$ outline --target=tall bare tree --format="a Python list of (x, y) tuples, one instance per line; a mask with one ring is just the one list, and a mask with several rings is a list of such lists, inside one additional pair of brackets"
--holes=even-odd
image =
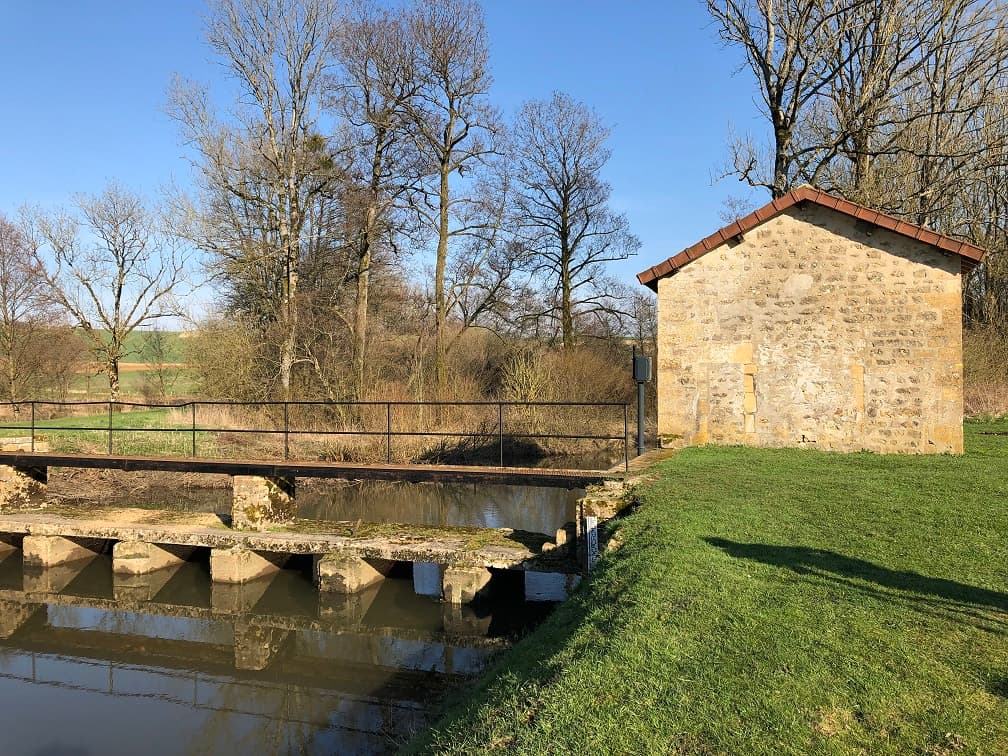
[(42, 354), (45, 342), (49, 341), (56, 317), (47, 295), (47, 288), (34, 259), (27, 238), (17, 226), (0, 214), (0, 364), (4, 397), (11, 402), (29, 397), (45, 383), (42, 371), (46, 366)]
[(373, 260), (380, 247), (391, 248), (404, 220), (402, 210), (415, 189), (422, 171), (411, 130), (411, 110), (421, 85), (417, 68), (417, 52), (413, 42), (409, 22), (403, 9), (390, 10), (359, 1), (347, 13), (335, 48), (340, 70), (332, 80), (330, 95), (335, 112), (341, 116), (345, 130), (343, 149), (348, 184), (346, 194), (351, 255), (354, 260), (356, 286), (352, 332), (353, 392), (360, 399), (364, 382), (370, 290)]
[(614, 310), (603, 269), (604, 264), (635, 254), (641, 243), (631, 232), (626, 217), (613, 211), (610, 206), (611, 188), (600, 175), (611, 154), (605, 144), (610, 133), (593, 110), (559, 91), (546, 101), (530, 101), (521, 108), (515, 128), (516, 198), (515, 224), (525, 250), (526, 264), (532, 275), (546, 281), (549, 294), (543, 314), (558, 324), (564, 348), (574, 346), (577, 318)]
[(276, 293), (274, 317), (281, 331), (277, 372), (284, 397), (291, 397), (291, 378), (296, 359), (299, 281), (309, 226), (314, 216), (317, 238), (327, 238), (331, 230), (322, 227), (333, 205), (318, 200), (333, 193), (334, 163), (319, 123), (322, 93), (332, 57), (337, 16), (336, 0), (213, 0), (206, 38), (239, 89), (239, 100), (226, 120), (217, 118), (204, 88), (176, 81), (169, 108), (195, 150), (206, 201), (216, 212), (203, 226), (201, 246), (231, 265), (247, 264), (260, 271), (263, 285)]
[(411, 104), (412, 132), (429, 171), (422, 199), (414, 204), (414, 209), (436, 239), (434, 283), (435, 335), (435, 368), (438, 390), (443, 391), (447, 382), (449, 296), (446, 284), (452, 242), (464, 242), (475, 233), (483, 231), (484, 221), (468, 207), (479, 201), (469, 190), (466, 173), (472, 174), (497, 151), (496, 141), (500, 128), (499, 119), (487, 96), (492, 81), (488, 65), (488, 45), (482, 9), (475, 0), (418, 0), (408, 10), (411, 34), (417, 49), (417, 70), (422, 86)]
[(842, 45), (843, 36), (851, 31), (844, 20), (848, 5), (866, 0), (707, 0), (707, 7), (717, 24), (721, 38), (726, 44), (739, 46), (745, 54), (747, 64), (757, 80), (762, 107), (770, 123), (772, 135), (768, 162), (757, 142), (748, 137), (734, 141), (728, 172), (753, 186), (766, 187), (774, 198), (785, 194), (813, 154), (795, 142), (796, 133), (807, 110), (848, 64), (851, 52)]
[[(971, 137), (973, 115), (1004, 85), (1005, 53), (1005, 2), (995, 0), (707, 0), (723, 41), (741, 48), (754, 75), (773, 138), (765, 153), (751, 137), (734, 141), (728, 173), (779, 196), (797, 183), (810, 182), (902, 214), (909, 209), (893, 199), (904, 196), (918, 207), (908, 214), (922, 224), (935, 220), (924, 197), (944, 194), (933, 185), (940, 176), (952, 176), (970, 158), (987, 150)], [(902, 192), (892, 192), (894, 174), (903, 172)], [(911, 172), (918, 187), (908, 186)]]
[(108, 379), (110, 400), (117, 400), (120, 394), (119, 363), (127, 355), (126, 338), (139, 327), (182, 314), (176, 295), (186, 283), (186, 253), (175, 238), (163, 232), (160, 217), (147, 207), (139, 196), (113, 183), (101, 195), (81, 196), (73, 209), (63, 209), (52, 212), (26, 210), (24, 215), (32, 262), (46, 288), (47, 297), (62, 310), (88, 340)]

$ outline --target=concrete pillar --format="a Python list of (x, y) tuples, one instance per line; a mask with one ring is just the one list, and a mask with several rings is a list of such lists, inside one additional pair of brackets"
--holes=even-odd
[(445, 568), (443, 576), (443, 599), (450, 604), (462, 604), (469, 603), (484, 593), (492, 575), (489, 570), (483, 567), (452, 565)]
[(442, 610), (443, 627), (445, 633), (452, 636), (467, 637), (486, 637), (489, 633), (492, 616), (479, 617), (471, 607), (458, 604), (444, 603)]
[(0, 465), (0, 512), (29, 507), (39, 507), (45, 505), (47, 482), (47, 468), (43, 466), (17, 467), (6, 465)]
[(531, 602), (557, 602), (566, 600), (579, 583), (581, 579), (579, 575), (570, 575), (559, 573), (547, 573), (527, 571), (524, 573), (525, 591), (525, 600)]
[(113, 594), (116, 601), (129, 602), (147, 602), (152, 601), (165, 585), (174, 577), (178, 570), (177, 566), (144, 573), (113, 572)]
[(261, 671), (266, 669), (283, 650), (291, 636), (291, 631), (282, 629), (269, 627), (254, 626), (244, 622), (239, 622), (234, 625), (234, 640), (235, 668), (241, 670)]
[(316, 582), (320, 591), (342, 594), (353, 594), (383, 581), (394, 565), (393, 561), (380, 559), (368, 560), (348, 555), (328, 554), (316, 559)]
[(440, 598), (442, 593), (442, 566), (436, 563), (416, 562), (413, 565), (413, 576), (414, 592), (418, 595), (435, 597)]
[(265, 530), (275, 525), (289, 522), (293, 519), (295, 504), (295, 478), (286, 476), (274, 477), (235, 475), (233, 481), (232, 527), (243, 530)]
[(22, 537), (14, 534), (0, 534), (0, 562), (17, 551), (20, 551), (22, 544)]
[(28, 535), (23, 538), (22, 547), (24, 564), (31, 566), (50, 566), (90, 560), (95, 556), (103, 552), (106, 544), (102, 539), (86, 538), (73, 538), (58, 536), (44, 536)]
[(25, 565), (22, 577), (22, 591), (27, 594), (52, 594), (61, 592), (90, 564), (90, 558), (70, 563), (51, 565)]
[(211, 594), (210, 603), (212, 611), (229, 614), (244, 614), (252, 611), (273, 582), (275, 574), (271, 574), (242, 584), (236, 583), (212, 582), (211, 587)]
[(377, 583), (354, 594), (344, 594), (328, 592), (319, 592), (319, 617), (331, 623), (340, 628), (350, 628), (359, 626), (362, 622), (381, 588), (381, 584)]
[(46, 605), (39, 603), (24, 603), (17, 601), (2, 600), (0, 604), (0, 639), (8, 639), (41, 610)]
[(113, 572), (117, 574), (130, 575), (142, 575), (168, 568), (177, 567), (191, 558), (195, 548), (188, 546), (154, 544), (138, 541), (119, 541), (113, 545)]
[(215, 582), (241, 584), (249, 582), (261, 577), (272, 575), (279, 571), (288, 558), (286, 554), (254, 551), (238, 547), (227, 549), (212, 549), (210, 562), (211, 572), (211, 580)]

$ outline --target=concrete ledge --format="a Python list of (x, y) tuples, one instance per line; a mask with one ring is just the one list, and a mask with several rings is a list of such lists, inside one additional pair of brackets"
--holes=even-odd
[(32, 566), (49, 566), (72, 563), (91, 559), (105, 550), (105, 542), (101, 539), (54, 536), (25, 535), (22, 546), (24, 564)]
[(318, 559), (316, 565), (316, 581), (320, 591), (341, 594), (354, 594), (383, 581), (395, 563), (388, 560), (367, 560), (352, 556), (329, 554)]
[(286, 554), (254, 551), (238, 547), (227, 549), (212, 549), (210, 562), (212, 582), (241, 584), (274, 574), (280, 570), (290, 556)]
[(195, 551), (194, 547), (171, 545), (161, 545), (139, 541), (119, 541), (113, 545), (113, 572), (117, 574), (132, 575), (142, 575), (164, 569), (176, 567), (190, 559)]
[(443, 574), (443, 599), (450, 604), (463, 604), (471, 602), (484, 593), (491, 578), (491, 571), (482, 567), (454, 566), (447, 566)]

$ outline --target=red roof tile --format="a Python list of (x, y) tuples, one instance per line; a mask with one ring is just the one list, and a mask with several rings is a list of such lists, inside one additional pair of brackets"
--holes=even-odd
[(987, 251), (979, 247), (906, 222), (864, 206), (853, 203), (807, 185), (803, 185), (716, 232), (661, 263), (637, 275), (639, 282), (656, 291), (659, 279), (673, 274), (690, 262), (700, 257), (731, 239), (743, 234), (801, 202), (812, 202), (876, 226), (916, 240), (944, 251), (961, 256), (963, 273), (973, 269), (983, 258)]

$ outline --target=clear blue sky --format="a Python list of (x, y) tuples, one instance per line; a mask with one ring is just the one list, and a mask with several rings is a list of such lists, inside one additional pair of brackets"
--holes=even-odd
[[(524, 99), (545, 97), (558, 88), (593, 105), (612, 128), (612, 158), (608, 170), (616, 207), (627, 214), (643, 245), (640, 255), (615, 269), (625, 279), (686, 247), (722, 225), (717, 214), (726, 195), (746, 192), (733, 178), (711, 186), (712, 169), (723, 159), (730, 123), (739, 131), (763, 130), (753, 102), (755, 89), (747, 72), (736, 73), (740, 60), (736, 51), (723, 48), (700, 0), (483, 0), (492, 47), (493, 99), (509, 115)], [(0, 57), (2, 112), (0, 119), (0, 211), (12, 215), (22, 203), (52, 205), (64, 202), (78, 192), (99, 192), (110, 178), (152, 196), (170, 180), (187, 186), (190, 169), (174, 123), (163, 112), (167, 88), (174, 73), (215, 85), (223, 76), (203, 41), (204, 0), (0, 0)]]

